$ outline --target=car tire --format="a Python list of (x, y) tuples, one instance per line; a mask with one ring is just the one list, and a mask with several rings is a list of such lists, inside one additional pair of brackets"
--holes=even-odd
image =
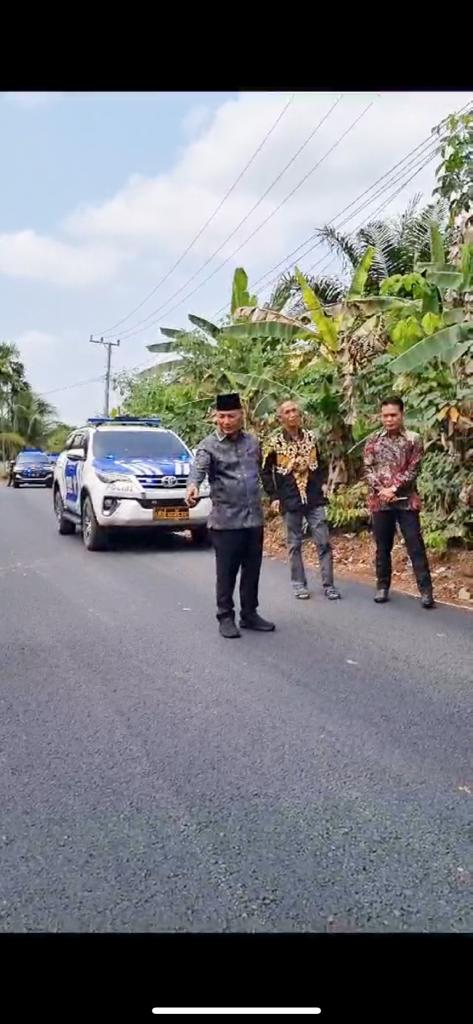
[(105, 549), (107, 542), (107, 531), (97, 523), (91, 499), (87, 494), (82, 502), (82, 534), (84, 545), (88, 551), (98, 551)]
[(45, 486), (47, 489), (51, 489), (53, 485), (52, 481), (45, 483)]
[(59, 489), (57, 486), (54, 493), (54, 508), (56, 516), (58, 531), (60, 535), (71, 535), (75, 533), (75, 524), (66, 518), (64, 516), (64, 507)]
[(201, 527), (197, 527), (191, 530), (192, 540), (196, 545), (205, 547), (210, 545), (210, 537), (208, 529), (206, 526)]
[(15, 489), (19, 489), (20, 485), (18, 481), (14, 480), (13, 482), (13, 486)]

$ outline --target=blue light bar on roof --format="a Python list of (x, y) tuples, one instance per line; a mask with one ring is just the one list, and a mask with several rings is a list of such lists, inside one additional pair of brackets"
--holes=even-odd
[(105, 424), (122, 425), (143, 425), (153, 427), (157, 427), (161, 425), (161, 419), (158, 417), (144, 417), (120, 416), (118, 417), (93, 417), (88, 419), (87, 423), (94, 426), (97, 426)]

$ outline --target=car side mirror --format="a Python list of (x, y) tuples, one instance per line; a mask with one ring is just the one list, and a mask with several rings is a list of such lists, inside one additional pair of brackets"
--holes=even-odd
[(67, 452), (67, 459), (73, 462), (85, 461), (86, 455), (84, 448), (75, 448), (71, 449)]

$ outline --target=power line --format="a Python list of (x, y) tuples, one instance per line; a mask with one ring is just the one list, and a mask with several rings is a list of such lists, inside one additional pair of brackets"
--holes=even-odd
[[(325, 160), (352, 130), (373, 105), (372, 100), (339, 137), (336, 141), (276, 207), (232, 253), (209, 275), (194, 289), (176, 304), (171, 310), (167, 310), (165, 315), (168, 316), (178, 308), (198, 291), (222, 269), (275, 215)], [(158, 321), (154, 321), (145, 327), (141, 327), (125, 332), (128, 337), (140, 333), (145, 329), (154, 325)], [(154, 311), (149, 316), (159, 313), (168, 303)]]
[(114, 324), (100, 333), (104, 336), (114, 330), (137, 312), (158, 290), (178, 267), (214, 219), (258, 155), (294, 100), (295, 94), (292, 95), (287, 102), (238, 176), (200, 229), (173, 265), (159, 281), (149, 294), (133, 309), (125, 316)]
[(89, 384), (103, 382), (105, 379), (105, 375), (101, 375), (100, 377), (96, 377), (87, 379), (58, 387), (51, 390), (46, 391), (37, 393), (42, 397), (78, 387), (81, 387)]
[[(392, 173), (412, 157), (414, 158), (404, 169), (403, 173), (413, 165), (419, 156), (423, 158), (427, 151), (436, 152), (442, 140), (442, 135), (436, 141), (430, 134), (371, 185), (356, 197), (327, 223), (331, 224), (349, 210), (379, 184), (387, 178), (391, 178)], [(317, 232), (313, 232), (307, 238), (268, 271), (263, 274), (251, 287), (256, 288), (261, 282), (278, 268), (289, 262), (304, 246), (318, 237)], [(362, 206), (369, 206), (376, 197), (392, 185), (393, 178), (369, 200)], [(470, 99), (465, 105), (455, 112), (457, 116), (466, 110), (471, 103)], [(212, 316), (216, 318), (228, 308), (226, 303)], [(311, 246), (305, 253), (301, 253), (298, 258), (303, 259), (315, 246)], [(449, 115), (438, 124), (437, 129), (441, 129), (448, 119)], [(344, 224), (355, 216), (359, 209), (343, 222)], [(316, 245), (323, 244), (321, 240)], [(423, 153), (417, 152), (422, 149)], [(344, 226), (340, 223), (339, 227)], [(417, 153), (417, 157), (413, 156)]]
[[(383, 180), (421, 149), (425, 150), (420, 154), (422, 162), (429, 152), (429, 156), (408, 179), (403, 181), (400, 187), (392, 194), (373, 212), (353, 230), (356, 231), (368, 221), (379, 214), (434, 157), (435, 153), (442, 141), (442, 135), (433, 143), (432, 137), (428, 136), (412, 150), (346, 206), (331, 220), (330, 224), (357, 203), (362, 198), (370, 192)], [(80, 381), (39, 393), (44, 396), (103, 381), (105, 376), (101, 376)], [(309, 241), (315, 237), (314, 233), (259, 279), (253, 287), (279, 267), (285, 263), (302, 248)], [(390, 181), (367, 202), (337, 226), (341, 227), (359, 213), (363, 207), (370, 206), (374, 199), (387, 189), (391, 187), (394, 182), (399, 180), (399, 176)], [(149, 359), (145, 362), (129, 368), (122, 368), (121, 372), (131, 373), (148, 365)], [(471, 105), (471, 99), (461, 108), (455, 112), (457, 116), (466, 110)], [(320, 240), (298, 258), (302, 259), (320, 244)], [(406, 171), (416, 165), (417, 158), (405, 167), (401, 176), (403, 177)], [(317, 261), (308, 269), (307, 273), (311, 273), (319, 266), (321, 261)], [(265, 288), (277, 281), (281, 275), (279, 273), (276, 278), (266, 284)], [(446, 123), (447, 117), (437, 126), (438, 130)], [(214, 316), (227, 308), (226, 304)], [(151, 364), (150, 369), (157, 364)]]
[[(402, 181), (400, 187), (385, 200), (376, 210), (371, 212), (357, 227), (355, 231), (371, 221), (375, 217), (419, 174), (435, 157), (435, 152), (432, 152), (425, 160), (421, 160), (416, 166), (417, 169), (409, 176)], [(337, 225), (337, 231), (341, 228), (365, 208), (371, 204), (375, 198), (378, 198), (381, 193), (399, 181), (400, 176), (396, 176), (389, 184), (375, 194), (369, 202), (361, 205), (361, 206)], [(299, 260), (304, 258), (311, 252), (322, 245), (326, 244), (326, 239), (319, 239), (299, 257)], [(279, 280), (281, 276), (281, 270), (277, 275), (263, 286), (265, 290)], [(322, 259), (312, 266), (310, 272), (315, 269), (326, 256), (322, 256)], [(334, 217), (329, 224), (333, 224)], [(255, 287), (260, 282), (256, 282)]]
[[(431, 154), (417, 169), (411, 176), (406, 179), (394, 193), (390, 194), (378, 208), (356, 226), (350, 234), (354, 234), (374, 217), (378, 216), (392, 201), (421, 171), (425, 167), (434, 159), (435, 154)], [(103, 376), (99, 378), (94, 378), (56, 389), (53, 391), (40, 393), (42, 395), (52, 394), (56, 392), (97, 382), (104, 380)], [(333, 262), (333, 256), (330, 254), (327, 260), (327, 256), (323, 256), (321, 260), (316, 261), (311, 267), (306, 270), (305, 274), (312, 274), (317, 267), (325, 260), (325, 266), (320, 268), (320, 272), (327, 267)], [(119, 372), (125, 372), (132, 373), (146, 366), (148, 361), (142, 363), (128, 369), (124, 368)], [(281, 273), (278, 273), (272, 280), (266, 283), (265, 289), (272, 286), (280, 279)], [(303, 258), (316, 248), (322, 243), (319, 241), (300, 258)], [(338, 226), (341, 227), (355, 216), (358, 210)], [(159, 364), (151, 364), (150, 369)]]
[[(362, 202), (360, 206), (347, 216), (337, 225), (337, 229), (353, 219), (359, 212), (368, 207), (384, 192), (388, 191), (392, 186), (404, 177), (406, 173), (414, 166), (418, 166), (423, 160), (428, 151), (433, 158), (438, 147), (431, 143), (424, 152), (408, 162), (399, 175), (390, 176), (383, 186), (379, 189), (368, 199)], [(320, 239), (318, 231), (314, 231), (305, 241), (271, 269), (265, 273), (254, 283), (253, 287), (258, 287), (264, 279), (276, 269), (286, 263), (302, 248), (310, 242), (313, 244), (305, 252), (300, 254), (299, 259), (303, 258), (317, 246), (324, 244), (324, 239)], [(373, 189), (376, 183), (359, 196), (329, 221), (327, 225), (332, 225), (341, 217), (343, 213), (350, 209), (369, 191)], [(314, 246), (314, 239), (317, 240)]]
[(260, 205), (313, 138), (341, 100), (341, 95), (312, 129), (303, 142), (283, 168), (270, 184), (262, 195), (219, 246), (195, 272), (159, 307), (154, 310), (145, 318), (127, 330), (133, 331), (142, 324), (146, 324), (150, 317), (158, 313), (187, 288), (223, 249)]

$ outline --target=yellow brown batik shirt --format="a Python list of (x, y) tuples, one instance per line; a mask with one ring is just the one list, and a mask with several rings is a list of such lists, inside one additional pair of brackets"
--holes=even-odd
[(271, 500), (279, 499), (282, 511), (296, 511), (303, 506), (312, 507), (325, 504), (326, 500), (323, 493), (324, 474), (320, 462), (319, 450), (313, 432), (302, 429), (296, 439), (283, 430), (272, 436), (263, 448), (263, 459), (262, 480), (265, 491)]

